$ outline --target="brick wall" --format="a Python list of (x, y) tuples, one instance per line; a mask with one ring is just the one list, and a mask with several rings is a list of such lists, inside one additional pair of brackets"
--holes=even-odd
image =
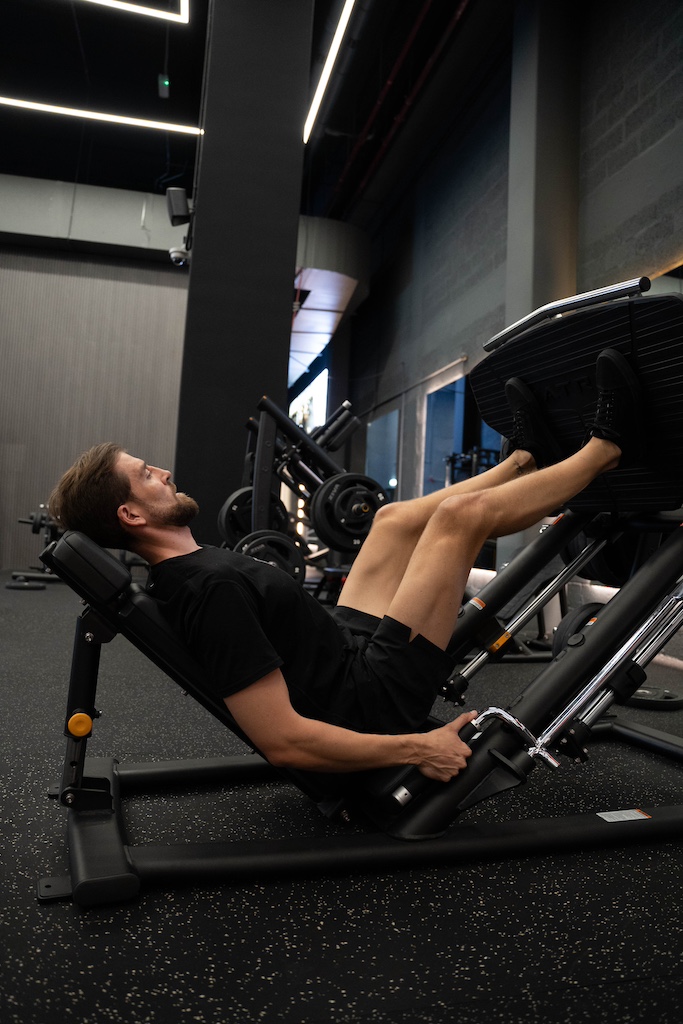
[(580, 287), (591, 287), (634, 276), (660, 273), (683, 261), (683, 4), (678, 0), (652, 0), (646, 6), (639, 0), (607, 0), (586, 6), (582, 68), (580, 182), (581, 196), (580, 235)]

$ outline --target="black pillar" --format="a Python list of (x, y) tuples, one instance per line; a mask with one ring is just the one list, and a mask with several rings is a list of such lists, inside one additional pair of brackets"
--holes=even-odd
[(201, 510), (196, 530), (199, 541), (217, 543), (216, 515), (229, 493), (240, 486), (247, 438), (245, 422), (255, 411), (259, 397), (266, 392), (277, 404), (285, 405), (303, 153), (302, 132), (308, 97), (313, 0), (211, 0), (201, 149), (196, 186), (194, 227), (174, 473), (179, 486), (198, 500)]

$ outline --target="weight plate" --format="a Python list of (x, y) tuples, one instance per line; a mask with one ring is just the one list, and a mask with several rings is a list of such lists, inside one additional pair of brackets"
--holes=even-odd
[[(253, 487), (249, 486), (235, 491), (226, 501), (219, 512), (217, 522), (219, 533), (229, 547), (233, 548), (238, 541), (252, 531)], [(286, 533), (289, 523), (288, 514), (286, 508), (280, 499), (275, 494), (271, 493), (268, 527), (270, 531)]]
[(50, 519), (49, 511), (41, 505), (40, 511), (34, 513), (30, 513), (28, 520), (22, 520), (31, 524), (31, 532), (34, 534), (39, 534), (47, 526)]
[(344, 473), (333, 476), (323, 483), (314, 493), (309, 504), (309, 519), (318, 537), (333, 550), (341, 552), (358, 552), (369, 531), (377, 509), (390, 500), (380, 484), (367, 476), (351, 473)]
[(297, 581), (303, 584), (305, 576), (305, 562), (302, 548), (290, 537), (278, 532), (265, 530), (251, 533), (238, 541), (233, 550), (237, 552), (269, 564), (281, 569)]
[(589, 621), (596, 616), (603, 607), (603, 603), (591, 602), (580, 606), (567, 613), (561, 620), (553, 636), (552, 651), (553, 659), (565, 648), (570, 637), (582, 631)]

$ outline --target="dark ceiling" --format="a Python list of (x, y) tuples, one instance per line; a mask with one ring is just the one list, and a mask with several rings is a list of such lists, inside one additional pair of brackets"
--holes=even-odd
[[(301, 212), (348, 219), (397, 146), (434, 77), (450, 65), (451, 77), (457, 72), (454, 51), (461, 66), (459, 81), (452, 79), (452, 101), (445, 120), (468, 107), (468, 94), (479, 87), (487, 65), (496, 62), (509, 44), (511, 0), (357, 0), (334, 77), (312, 138), (306, 148)], [(80, 0), (2, 0), (1, 95), (83, 109), (98, 110), (194, 126), (200, 119), (203, 62), (209, 0), (190, 0), (190, 26), (126, 14)], [(96, 122), (0, 106), (0, 173), (159, 193), (171, 184), (192, 191), (197, 144), (194, 136)], [(315, 0), (311, 70), (312, 92), (344, 0)], [(137, 0), (144, 4), (177, 12), (179, 0)], [(168, 99), (159, 96), (159, 75), (170, 78)], [(473, 77), (471, 65), (473, 46), (484, 53)], [(492, 8), (501, 16), (491, 20)]]
[[(175, 123), (197, 125), (199, 116), (208, 0), (191, 0), (191, 24), (180, 25), (117, 11), (79, 0), (2, 0), (3, 31), (0, 39), (2, 94), (16, 98)], [(169, 183), (191, 187), (196, 147), (196, 137), (1, 107), (2, 143), (0, 171), (4, 173), (142, 191), (163, 192)], [(159, 98), (158, 75), (167, 72), (171, 80), (169, 99)], [(178, 11), (178, 0), (142, 0), (150, 6)]]

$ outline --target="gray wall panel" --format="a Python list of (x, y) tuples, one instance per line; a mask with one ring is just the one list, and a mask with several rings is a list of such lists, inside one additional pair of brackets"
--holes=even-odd
[(173, 268), (119, 260), (5, 248), (0, 254), (0, 352), (2, 356), (0, 423), (0, 568), (19, 569), (35, 563), (40, 543), (27, 526), (16, 523), (46, 501), (55, 480), (80, 452), (95, 442), (112, 439), (142, 454), (152, 462), (171, 467), (174, 450), (186, 299), (186, 276)]

